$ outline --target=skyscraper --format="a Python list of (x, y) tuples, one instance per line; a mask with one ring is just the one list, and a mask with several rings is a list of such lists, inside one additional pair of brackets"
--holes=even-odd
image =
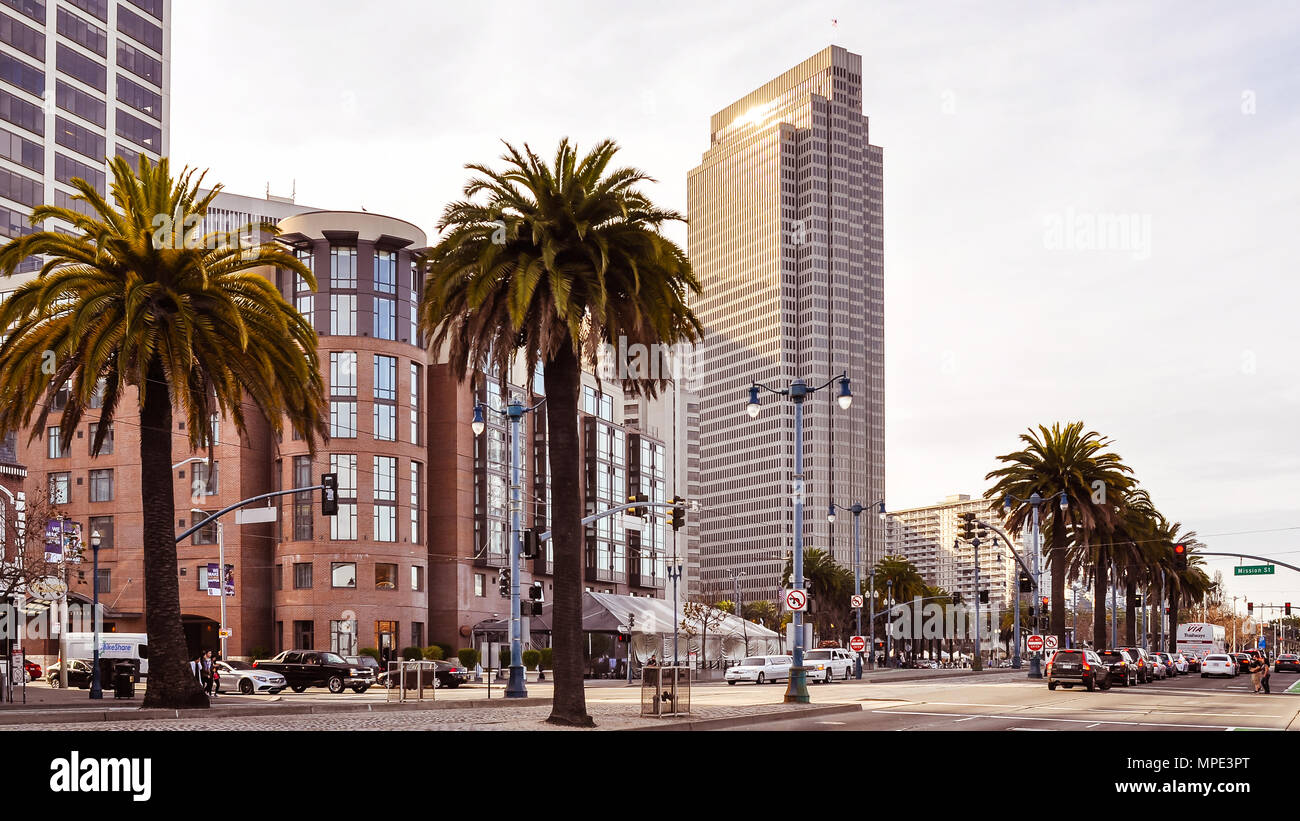
[[(0, 242), (32, 231), (27, 218), (36, 205), (49, 204), (86, 212), (89, 206), (72, 200), (72, 178), (83, 178), (103, 193), (107, 192), (107, 158), (122, 156), (134, 163), (141, 152), (156, 160), (168, 153), (171, 0), (4, 0), (0, 10)], [(19, 273), (31, 273), (38, 267), (35, 260), (26, 261)], [(6, 283), (6, 291), (19, 282)]]
[[(798, 377), (815, 387), (846, 370), (853, 383), (854, 402), (847, 412), (836, 407), (833, 389), (811, 396), (805, 405), (805, 547), (827, 550), (846, 567), (853, 563), (852, 516), (840, 516), (832, 526), (825, 517), (829, 503), (870, 505), (884, 496), (883, 266), (883, 150), (869, 143), (868, 119), (862, 112), (861, 57), (833, 45), (711, 116), (711, 145), (688, 178), (689, 252), (705, 291), (694, 307), (706, 328), (700, 372), (701, 552), (702, 594), (730, 591), (727, 569), (747, 572), (741, 583), (745, 601), (776, 598), (783, 566), (792, 545), (793, 405), (768, 396), (757, 420), (743, 412), (751, 379), (782, 389)], [(883, 550), (880, 522), (874, 513), (861, 517), (864, 567)]]

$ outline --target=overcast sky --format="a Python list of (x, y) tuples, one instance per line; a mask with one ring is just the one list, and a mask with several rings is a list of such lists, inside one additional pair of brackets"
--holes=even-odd
[[(430, 233), (444, 203), (459, 196), (467, 162), (496, 162), (500, 139), (527, 141), (548, 154), (559, 137), (619, 140), (622, 159), (660, 180), (647, 190), (660, 204), (686, 211), (686, 175), (707, 147), (709, 115), (832, 43), (863, 55), (864, 108), (885, 158), (888, 496), (891, 509), (931, 503), (952, 492), (981, 493), (985, 475), (1028, 425), (1078, 419), (1111, 438), (1165, 515), (1202, 534), (1211, 549), (1264, 554), (1300, 564), (1300, 286), (1296, 278), (1300, 249), (1300, 8), (1289, 2), (1052, 4), (661, 2), (645, 5), (565, 2), (468, 3), (211, 0), (174, 3), (171, 151), (176, 161), (204, 167), (236, 193), (290, 193), (307, 205), (387, 213), (413, 221)], [(1234, 580), (1226, 568), (1231, 594), (1300, 605), (1300, 576), (1283, 570), (1271, 580)]]

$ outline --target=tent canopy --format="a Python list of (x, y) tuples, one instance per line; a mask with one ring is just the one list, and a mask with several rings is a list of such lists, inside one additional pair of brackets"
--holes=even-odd
[[(583, 601), (583, 631), (612, 634), (629, 630), (632, 634), (671, 636), (675, 626), (686, 620), (681, 603), (675, 615), (670, 602), (661, 599), (586, 592)], [(779, 640), (779, 634), (754, 622), (745, 620), (731, 614), (721, 613), (721, 622), (709, 625), (709, 636), (746, 636), (751, 640)], [(553, 621), (553, 604), (544, 603), (542, 616), (530, 617), (530, 632), (535, 633), (551, 633)], [(508, 633), (508, 619), (481, 621), (473, 627), (476, 633)]]

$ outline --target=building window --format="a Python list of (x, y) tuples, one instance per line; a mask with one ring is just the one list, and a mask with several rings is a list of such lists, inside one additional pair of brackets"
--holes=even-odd
[(275, 566), (275, 590), (280, 591), (284, 589), (283, 586), (284, 567), (283, 563), (277, 563)]
[(419, 647), (424, 647), (424, 624), (420, 622), (412, 622), (411, 636), (412, 646)]
[(89, 529), (90, 533), (87, 537), (88, 540), (94, 533), (98, 533), (100, 538), (100, 545), (101, 549), (112, 549), (114, 546), (114, 524), (112, 516), (97, 516), (89, 518)]
[(373, 301), (374, 306), (373, 323), (373, 335), (374, 339), (395, 340), (397, 320), (396, 313), (396, 299), (375, 297)]
[(98, 571), (97, 583), (98, 593), (112, 593), (111, 569), (107, 568), (100, 568)]
[(397, 278), (397, 253), (393, 251), (379, 251), (375, 253), (374, 289), (375, 293), (396, 294)]
[(338, 476), (338, 491), (339, 501), (337, 515), (329, 517), (331, 524), (331, 538), (337, 540), (357, 540), (357, 456), (353, 454), (331, 454), (330, 459), (331, 472)]
[(113, 472), (110, 468), (101, 470), (90, 470), (89, 475), (89, 493), (91, 502), (108, 502), (113, 500)]
[(315, 646), (313, 632), (313, 622), (309, 620), (296, 620), (293, 622), (294, 640), (294, 649), (312, 650)]
[[(294, 541), (311, 541), (313, 537), (314, 507), (313, 495), (310, 490), (294, 494)], [(311, 477), (312, 465), (310, 456), (295, 456), (294, 461), (293, 487), (307, 487), (313, 484)]]
[(331, 294), (331, 335), (340, 336), (354, 336), (356, 332), (356, 314), (357, 298), (355, 294)]
[(277, 654), (285, 650), (283, 638), (284, 634), (284, 627), (282, 621), (275, 621), (276, 645), (276, 650)]
[(420, 592), (424, 590), (424, 568), (414, 564), (411, 568), (411, 591)]
[[(105, 433), (104, 439), (101, 445), (98, 455), (110, 455), (114, 453), (114, 432), (111, 423)], [(94, 449), (94, 443), (99, 431), (99, 423), (91, 423), (89, 426), (89, 441), (90, 455), (95, 456)]]
[(414, 362), (410, 362), (410, 387), (409, 391), (410, 407), (410, 442), (417, 445), (420, 443), (419, 432), (419, 414), (421, 386), (421, 367)]
[(478, 573), (474, 575), (474, 595), (477, 597), (485, 597), (485, 574)]
[(374, 502), (373, 506), (374, 516), (374, 540), (381, 542), (396, 542), (397, 459), (395, 457), (374, 456)]
[(375, 589), (380, 590), (396, 590), (397, 584), (398, 564), (378, 563), (375, 566)]
[(212, 463), (210, 472), (208, 463), (204, 462), (193, 463), (191, 488), (193, 496), (197, 497), (215, 495), (219, 492), (219, 462)]
[(330, 620), (331, 651), (344, 656), (356, 655), (357, 637), (353, 629), (353, 622), (349, 620)]
[(373, 360), (374, 370), (374, 398), (378, 400), (395, 401), (397, 392), (397, 378), (396, 369), (397, 359), (391, 356), (375, 355)]
[(118, 66), (155, 85), (161, 87), (162, 83), (162, 62), (131, 46), (122, 39), (118, 39), (117, 52), (117, 62)]
[(331, 438), (357, 438), (357, 402), (343, 402), (331, 401), (330, 432)]
[(335, 562), (331, 564), (331, 585), (335, 588), (356, 588), (356, 564), (352, 562)]
[[(192, 545), (212, 545), (217, 543), (217, 521), (214, 520), (201, 527), (192, 534)], [(210, 514), (206, 511), (198, 510), (194, 510), (190, 512), (195, 516), (192, 521), (195, 523), (205, 520)]]
[(62, 448), (60, 426), (47, 427), (47, 456), (52, 459), (65, 457), (69, 454)]
[(295, 306), (298, 311), (304, 318), (307, 324), (314, 326), (314, 306), (315, 298), (314, 294), (308, 293), (306, 294), (300, 294), (295, 297)]
[(294, 577), (294, 589), (308, 589), (312, 588), (312, 564), (309, 562), (305, 563), (294, 563), (293, 567)]
[(396, 408), (394, 404), (375, 403), (373, 407), (374, 437), (375, 441), (396, 441)]
[(409, 296), (410, 310), (409, 314), (410, 334), (408, 338), (411, 344), (422, 347), (419, 336), (418, 321), (420, 299), (419, 294), (421, 283), (420, 265), (413, 260), (410, 267), (410, 287)]
[(330, 352), (330, 390), (331, 396), (342, 396), (355, 397), (357, 393), (357, 355), (355, 351)]
[(410, 464), (410, 542), (417, 545), (422, 541), (420, 533), (420, 492), (422, 465), (412, 460)]
[(351, 247), (331, 246), (331, 289), (353, 289), (357, 288), (356, 272), (357, 248)]

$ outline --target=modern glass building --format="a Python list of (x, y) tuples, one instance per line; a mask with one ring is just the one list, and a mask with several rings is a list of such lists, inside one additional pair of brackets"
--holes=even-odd
[[(705, 291), (694, 307), (706, 328), (701, 359), (699, 432), (701, 593), (730, 593), (729, 569), (745, 571), (741, 592), (746, 601), (777, 598), (785, 559), (792, 546), (793, 405), (769, 396), (757, 420), (743, 412), (751, 379), (784, 388), (796, 377), (817, 385), (847, 370), (855, 398), (848, 412), (837, 408), (832, 390), (811, 397), (805, 406), (805, 546), (829, 550), (845, 566), (853, 562), (852, 516), (826, 523), (828, 503), (869, 505), (884, 496), (883, 151), (869, 142), (868, 118), (862, 113), (861, 57), (833, 45), (716, 113), (710, 120), (710, 146), (688, 178), (689, 252)], [(883, 553), (880, 523), (875, 515), (862, 518), (864, 564)]]

